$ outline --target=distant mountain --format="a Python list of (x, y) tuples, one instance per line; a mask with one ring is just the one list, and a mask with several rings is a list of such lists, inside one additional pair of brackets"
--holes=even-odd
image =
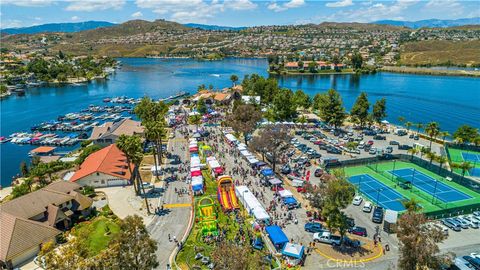
[(198, 28), (206, 30), (227, 30), (238, 31), (246, 29), (248, 27), (232, 27), (226, 26), (210, 25), (191, 23), (186, 23), (188, 24), (183, 24), (184, 26), (192, 28)]
[(384, 20), (376, 21), (371, 23), (378, 24), (408, 27), (414, 29), (425, 27), (436, 28), (442, 28), (459, 26), (468, 25), (480, 25), (480, 17), (476, 17), (474, 18), (467, 18), (452, 20), (446, 20), (432, 19), (416, 21), (406, 21)]
[(38, 25), (29, 27), (17, 28), (13, 28), (1, 29), (1, 33), (12, 34), (32, 34), (46, 32), (77, 32), (81, 31), (94, 29), (102, 27), (108, 27), (116, 25), (116, 24), (104, 21), (85, 21), (87, 22), (69, 23), (54, 23)]

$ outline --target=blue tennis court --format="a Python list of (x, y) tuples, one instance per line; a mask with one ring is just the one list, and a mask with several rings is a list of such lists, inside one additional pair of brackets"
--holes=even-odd
[(478, 154), (467, 152), (462, 152), (461, 154), (464, 161), (473, 162), (480, 162), (480, 154)]
[(405, 180), (410, 181), (412, 185), (425, 192), (437, 198), (444, 202), (453, 202), (468, 199), (472, 197), (462, 192), (439, 181), (437, 181), (433, 178), (419, 171), (412, 168), (405, 168), (392, 171), (388, 172), (392, 174)]
[(368, 174), (362, 174), (349, 177), (347, 180), (359, 188), (360, 192), (364, 194), (373, 202), (377, 202), (377, 196), (378, 198), (378, 205), (382, 206), (382, 207), (396, 211), (401, 211), (406, 210), (402, 203), (402, 201), (406, 200), (402, 195), (373, 177)]
[(480, 168), (477, 167), (475, 168), (470, 169), (469, 173), (471, 176), (480, 177)]

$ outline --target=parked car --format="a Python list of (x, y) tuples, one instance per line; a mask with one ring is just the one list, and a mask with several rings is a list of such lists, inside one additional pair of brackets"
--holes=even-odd
[(291, 172), (291, 168), (288, 164), (284, 164), (286, 165), (282, 166), (281, 171), (282, 174), (289, 174)]
[(373, 147), (373, 149), (372, 147), (369, 151), (369, 154), (373, 155), (377, 153), (377, 149)]
[(353, 203), (351, 204), (358, 206), (362, 203), (363, 199), (361, 196), (355, 196), (353, 200)]
[(453, 219), (458, 222), (462, 228), (463, 229), (468, 229), (469, 227), (469, 222), (468, 222), (465, 220), (459, 217)]
[(363, 212), (370, 213), (372, 210), (372, 205), (371, 203), (367, 201), (364, 205), (362, 209)]
[(373, 211), (372, 220), (375, 223), (382, 223), (383, 221), (384, 211), (383, 213), (383, 208), (379, 206), (376, 206)]
[(447, 218), (442, 220), (441, 219), (442, 224), (446, 226), (448, 228), (452, 229), (454, 231), (461, 231), (461, 229), (460, 225), (457, 224), (451, 221), (453, 220), (451, 218)]
[(322, 224), (315, 222), (308, 222), (310, 223), (306, 223), (304, 227), (305, 231), (313, 233), (317, 233), (325, 231), (324, 230)]
[(327, 231), (323, 231), (325, 232), (318, 233), (314, 233), (313, 237), (313, 241), (318, 242), (330, 244), (335, 246), (335, 245), (339, 246), (341, 241), (341, 237), (339, 236), (333, 235), (329, 232)]
[(404, 144), (402, 145), (398, 145), (398, 149), (401, 150), (408, 150), (412, 148), (411, 146)]
[(392, 153), (393, 152), (393, 148), (390, 146), (389, 146), (385, 148), (385, 152), (388, 153)]
[(389, 142), (389, 145), (399, 145), (399, 143), (400, 142), (396, 141), (393, 140)]
[(474, 229), (478, 229), (479, 227), (479, 222), (475, 218), (468, 216), (462, 216), (462, 220), (463, 219), (468, 222), (470, 227)]
[(417, 135), (415, 135), (414, 138), (414, 140), (419, 140), (419, 136)]
[(367, 232), (366, 228), (357, 226), (354, 227), (348, 230), (349, 232), (350, 233), (355, 235), (364, 236), (362, 237), (367, 237)]
[(373, 138), (373, 139), (378, 140), (386, 140), (386, 136), (379, 135), (375, 135)]
[(371, 146), (372, 145), (374, 144), (374, 141), (372, 140), (370, 140), (366, 143)]
[(413, 139), (414, 138), (414, 134), (410, 134), (409, 137), (411, 139)]

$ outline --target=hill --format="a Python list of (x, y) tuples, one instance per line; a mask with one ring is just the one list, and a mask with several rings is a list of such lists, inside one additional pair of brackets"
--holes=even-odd
[(480, 25), (480, 17), (476, 17), (474, 18), (467, 18), (452, 20), (446, 20), (432, 19), (416, 21), (406, 21), (386, 20), (382, 20), (373, 22), (371, 23), (377, 24), (397, 26), (401, 26), (410, 28), (415, 29), (426, 27), (433, 28), (442, 28), (458, 26), (469, 25)]
[(408, 65), (412, 66), (419, 65), (476, 65), (480, 64), (480, 44), (480, 40), (464, 41), (459, 42), (455, 41), (439, 40), (430, 40), (426, 41), (411, 42), (402, 45), (400, 63), (403, 65)]
[(205, 30), (223, 30), (238, 31), (246, 29), (248, 27), (234, 27), (226, 26), (210, 25), (191, 23), (186, 23), (188, 24), (183, 24), (184, 26), (192, 28), (197, 28)]
[(87, 30), (96, 29), (102, 27), (108, 27), (116, 25), (110, 22), (102, 21), (85, 21), (87, 22), (69, 23), (55, 23), (45, 24), (27, 27), (17, 28), (9, 28), (1, 30), (2, 34), (32, 34), (48, 32), (77, 32)]

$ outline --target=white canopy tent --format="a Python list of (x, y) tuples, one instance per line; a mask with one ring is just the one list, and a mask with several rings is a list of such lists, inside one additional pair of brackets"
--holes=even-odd
[(249, 214), (255, 217), (256, 220), (261, 221), (267, 221), (271, 218), (258, 200), (248, 188), (247, 186), (236, 186), (235, 188), (235, 192), (240, 202), (242, 203)]
[(239, 152), (245, 157), (250, 156), (254, 156), (247, 150), (243, 150)]
[(289, 197), (293, 197), (292, 191), (291, 193), (289, 190), (284, 189), (284, 190), (279, 191), (280, 196), (283, 198)]

